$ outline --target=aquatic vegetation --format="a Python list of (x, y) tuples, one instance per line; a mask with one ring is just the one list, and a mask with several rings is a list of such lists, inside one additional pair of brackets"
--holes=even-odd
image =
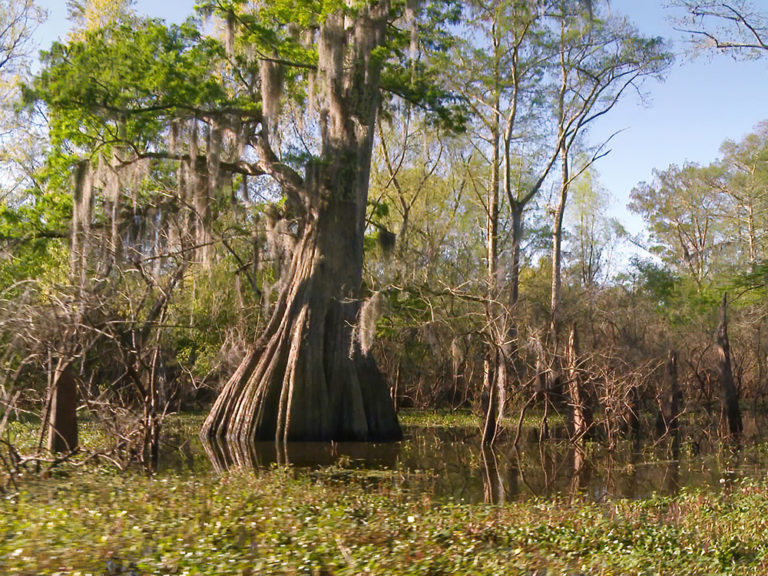
[[(765, 574), (768, 570), (768, 480), (737, 476), (726, 461), (691, 460), (684, 445), (680, 461), (647, 449), (640, 460), (628, 452), (605, 453), (598, 445), (586, 445), (583, 476), (570, 446), (560, 442), (523, 446), (518, 452), (480, 450), (477, 429), (457, 425), (469, 416), (407, 414), (406, 441), (367, 462), (352, 447), (334, 446), (336, 458), (331, 464), (314, 466), (263, 464), (256, 470), (239, 467), (216, 473), (197, 440), (200, 415), (173, 415), (166, 419), (164, 452), (159, 473), (149, 476), (139, 468), (118, 472), (108, 465), (62, 466), (48, 479), (26, 478), (0, 500), (0, 574), (181, 574), (228, 575), (479, 574), (628, 574)], [(699, 466), (715, 481), (677, 490), (675, 482)], [(497, 476), (508, 503), (491, 505), (478, 502)], [(643, 481), (653, 470), (671, 481), (669, 490), (649, 495)], [(20, 445), (35, 441), (35, 425), (16, 423), (10, 428)], [(84, 444), (95, 447), (104, 440), (94, 423), (87, 423)], [(763, 446), (752, 451), (762, 469)], [(751, 461), (752, 452), (742, 451), (743, 466)], [(510, 492), (513, 475), (518, 492)]]
[(97, 471), (71, 473), (67, 477), (25, 485), (20, 492), (5, 496), (0, 505), (0, 568), (4, 574), (53, 574), (120, 573), (118, 569), (133, 567), (136, 574), (512, 574), (535, 569), (549, 569), (549, 574), (764, 574), (768, 568), (768, 482), (742, 481), (718, 493), (703, 490), (685, 491), (674, 497), (655, 496), (645, 500), (618, 500), (599, 503), (583, 498), (535, 499), (498, 506), (437, 502), (431, 496), (400, 489), (396, 481), (386, 482), (386, 472), (378, 471), (379, 482), (372, 484), (350, 474), (342, 484), (317, 471), (311, 474), (286, 467), (256, 472), (239, 470), (218, 474), (113, 475)]

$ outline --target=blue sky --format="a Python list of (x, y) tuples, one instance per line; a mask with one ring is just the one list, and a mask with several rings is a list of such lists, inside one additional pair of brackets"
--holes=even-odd
[[(592, 142), (601, 142), (610, 134), (622, 130), (611, 142), (612, 153), (600, 161), (597, 167), (602, 183), (612, 196), (612, 212), (633, 234), (642, 231), (642, 221), (626, 211), (629, 193), (638, 182), (651, 179), (654, 167), (662, 169), (673, 163), (695, 162), (705, 164), (717, 159), (721, 143), (727, 139), (737, 140), (748, 134), (757, 123), (768, 118), (768, 53), (763, 60), (737, 61), (726, 55), (714, 55), (693, 60), (680, 55), (664, 82), (648, 81), (644, 86), (649, 98), (643, 103), (633, 95), (620, 103), (615, 110), (592, 128)], [(611, 8), (614, 12), (627, 15), (643, 34), (671, 38), (675, 49), (684, 50), (685, 38), (674, 29), (669, 19), (673, 12), (664, 7), (665, 0), (611, 0)], [(54, 39), (64, 36), (68, 27), (65, 0), (39, 0), (40, 4), (49, 11), (49, 19), (38, 31), (37, 37), (41, 48), (47, 47)], [(194, 0), (138, 0), (135, 8), (141, 13), (179, 23), (192, 12)]]
[[(66, 0), (37, 0), (37, 4), (48, 11), (48, 20), (37, 31), (36, 36), (41, 48), (45, 48), (53, 41), (66, 35), (69, 25), (66, 19), (67, 13)], [(180, 22), (193, 12), (194, 0), (137, 0), (135, 7), (137, 12), (155, 17), (161, 18), (169, 22)]]
[[(612, 153), (598, 164), (600, 179), (613, 196), (616, 215), (633, 232), (639, 231), (643, 223), (635, 216), (630, 216), (625, 207), (631, 190), (638, 182), (651, 179), (653, 168), (663, 169), (673, 163), (681, 164), (687, 161), (706, 164), (718, 158), (720, 145), (727, 139), (737, 140), (748, 134), (757, 123), (768, 118), (768, 52), (762, 60), (738, 61), (728, 55), (703, 56), (693, 60), (678, 53), (675, 65), (668, 73), (665, 82), (649, 82), (644, 86), (649, 96), (645, 106), (635, 97), (624, 100), (592, 133), (593, 140), (598, 141), (617, 130), (625, 130), (611, 142)], [(686, 50), (686, 38), (675, 30), (669, 19), (673, 12), (663, 7), (664, 2), (659, 0), (612, 0), (611, 5), (615, 12), (627, 15), (645, 35), (670, 38), (677, 53)]]

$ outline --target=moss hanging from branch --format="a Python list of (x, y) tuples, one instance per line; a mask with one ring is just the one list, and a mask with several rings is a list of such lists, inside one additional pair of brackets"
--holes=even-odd
[(104, 185), (105, 195), (111, 205), (111, 226), (110, 239), (108, 249), (112, 263), (119, 257), (121, 245), (119, 232), (120, 218), (120, 190), (121, 186), (120, 177), (117, 164), (113, 162), (106, 166), (105, 180)]
[(175, 156), (179, 155), (179, 150), (180, 128), (178, 120), (173, 120), (170, 125), (169, 136), (168, 144), (170, 153)]
[(227, 13), (225, 23), (225, 48), (227, 56), (230, 59), (234, 58), (235, 52), (234, 42), (236, 30), (236, 22), (234, 13), (231, 11)]
[(198, 159), (200, 155), (199, 132), (198, 120), (194, 118), (189, 120), (189, 157), (186, 178), (186, 203), (192, 210), (190, 230), (194, 239), (194, 250), (195, 258), (202, 266), (207, 268), (210, 264), (210, 244), (211, 240), (210, 225), (209, 181), (201, 181), (198, 166)]
[(375, 341), (377, 324), (383, 313), (386, 297), (380, 292), (376, 292), (361, 305), (359, 315), (359, 320), (356, 332), (356, 337), (362, 353), (367, 355), (372, 348)]
[(292, 260), (297, 241), (296, 236), (290, 229), (290, 223), (276, 206), (270, 204), (265, 211), (266, 221), (266, 238), (268, 255), (273, 260), (280, 283), (287, 277), (287, 272)]
[(208, 177), (209, 193), (212, 197), (220, 187), (222, 176), (220, 167), (222, 150), (222, 138), (223, 132), (217, 120), (213, 120), (210, 125), (208, 136), (208, 147), (206, 157), (207, 161)]
[[(307, 86), (306, 90), (307, 100), (307, 105), (309, 110), (315, 110), (315, 92), (316, 86), (315, 86), (317, 74), (314, 70), (307, 70)], [(316, 45), (316, 31), (312, 28), (307, 28), (302, 34), (300, 43), (304, 48), (309, 50), (314, 48)]]
[(267, 59), (262, 59), (260, 65), (261, 96), (263, 113), (271, 128), (275, 126), (279, 120), (280, 108), (280, 101), (283, 91), (283, 72), (281, 67), (277, 62)]
[(417, 15), (418, 9), (421, 3), (421, 0), (407, 0), (406, 2), (405, 17), (407, 25), (410, 29), (409, 57), (414, 61), (418, 55), (418, 30)]

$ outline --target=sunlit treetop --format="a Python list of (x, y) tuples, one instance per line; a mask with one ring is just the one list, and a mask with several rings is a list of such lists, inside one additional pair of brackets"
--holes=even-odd
[(150, 133), (161, 116), (192, 115), (198, 109), (219, 107), (228, 103), (220, 83), (212, 72), (216, 63), (223, 55), (220, 45), (214, 41), (203, 37), (192, 23), (168, 27), (158, 21), (133, 18), (111, 26), (85, 32), (82, 40), (54, 44), (41, 57), (43, 69), (32, 85), (24, 89), (27, 101), (43, 100), (51, 114), (53, 143), (64, 137), (77, 141), (79, 134), (83, 139), (82, 144), (87, 144), (88, 132), (83, 127), (106, 120), (119, 120), (125, 122), (128, 136)]
[(136, 15), (132, 7), (136, 0), (67, 0), (67, 11), (69, 19), (73, 22), (73, 27), (68, 37), (71, 40), (84, 40), (86, 32), (104, 28), (116, 22), (130, 19)]
[[(308, 98), (318, 61), (317, 47), (320, 27), (330, 14), (342, 12), (351, 20), (367, 1), (312, 0), (264, 2), (248, 0), (201, 0), (195, 8), (206, 18), (215, 16), (226, 26), (223, 41), (236, 72), (254, 68), (257, 60), (274, 62), (281, 67), (284, 93), (299, 100)], [(440, 85), (434, 63), (421, 57), (425, 51), (442, 51), (453, 40), (449, 28), (460, 21), (462, 6), (455, 0), (435, 0), (423, 2), (397, 0), (389, 3), (389, 14), (385, 40), (370, 55), (381, 64), (381, 87), (385, 95), (398, 96), (428, 110), (436, 120), (458, 126), (463, 121), (451, 94)]]

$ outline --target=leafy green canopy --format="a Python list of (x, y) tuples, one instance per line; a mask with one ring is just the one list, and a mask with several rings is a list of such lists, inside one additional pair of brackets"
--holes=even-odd
[[(253, 70), (260, 58), (280, 64), (283, 75), (283, 92), (296, 101), (304, 102), (310, 97), (313, 72), (318, 62), (316, 35), (320, 25), (330, 14), (341, 12), (353, 19), (368, 0), (349, 2), (341, 0), (281, 0), (255, 3), (247, 0), (201, 0), (195, 7), (204, 16), (216, 15), (227, 24), (233, 50), (230, 60), (234, 77), (244, 79), (244, 70)], [(457, 0), (434, 0), (418, 3), (396, 0), (389, 3), (389, 23), (385, 39), (372, 55), (382, 66), (380, 84), (384, 97), (386, 114), (393, 97), (399, 97), (427, 111), (431, 120), (458, 129), (465, 123), (465, 112), (455, 95), (441, 86), (439, 63), (428, 56), (446, 50), (453, 40), (451, 27), (461, 21), (461, 3)], [(414, 39), (418, 49), (413, 53)]]
[(98, 147), (115, 143), (117, 139), (117, 122), (121, 122), (121, 138), (133, 142), (146, 143), (162, 129), (164, 118), (179, 115), (191, 115), (199, 109), (214, 109), (231, 104), (220, 81), (213, 72), (223, 56), (222, 48), (215, 40), (203, 37), (193, 22), (167, 27), (157, 20), (138, 20), (88, 32), (84, 40), (66, 44), (56, 43), (42, 55), (43, 71), (25, 91), (26, 101), (42, 100), (48, 108), (51, 121), (51, 137), (53, 148), (96, 151)]
[[(171, 127), (175, 121), (191, 119), (205, 120), (228, 117), (250, 123), (250, 129), (256, 130), (262, 114), (259, 70), (264, 58), (280, 64), (284, 96), (293, 102), (304, 103), (311, 97), (314, 70), (317, 65), (317, 27), (330, 13), (341, 10), (353, 18), (359, 6), (339, 1), (269, 2), (254, 8), (254, 3), (235, 0), (211, 0), (197, 3), (202, 19), (189, 19), (181, 25), (167, 26), (160, 21), (124, 14), (104, 27), (88, 28), (65, 43), (56, 42), (42, 56), (42, 72), (23, 89), (25, 103), (30, 109), (42, 103), (49, 129), (50, 146), (42, 169), (35, 177), (35, 189), (27, 191), (23, 203), (3, 207), (0, 216), (0, 234), (7, 243), (10, 238), (23, 243), (65, 239), (72, 213), (71, 176), (74, 165), (86, 158), (95, 161), (117, 157), (123, 163), (139, 157), (169, 158)], [(385, 109), (395, 94), (425, 109), (433, 120), (457, 126), (462, 123), (462, 112), (452, 95), (439, 87), (439, 76), (429, 58), (420, 57), (425, 52), (440, 50), (451, 41), (450, 25), (457, 21), (461, 7), (453, 0), (434, 0), (413, 11), (402, 2), (392, 2), (386, 41), (373, 55), (383, 63), (382, 88), (385, 94)], [(417, 33), (419, 53), (412, 51), (414, 29)], [(226, 24), (225, 34), (217, 34), (216, 25)], [(205, 19), (215, 13), (217, 22)]]
[[(129, 143), (137, 152), (151, 149), (171, 119), (224, 114), (231, 110), (258, 120), (262, 104), (258, 87), (260, 62), (266, 59), (278, 63), (282, 69), (283, 93), (300, 102), (307, 98), (318, 58), (314, 35), (318, 24), (333, 11), (342, 10), (354, 17), (355, 7), (343, 2), (270, 2), (254, 10), (247, 1), (201, 1), (196, 8), (204, 15), (216, 14), (227, 26), (226, 39), (205, 34), (203, 23), (191, 19), (180, 26), (165, 26), (161, 21), (128, 17), (105, 28), (86, 31), (84, 38), (67, 44), (55, 43), (42, 57), (43, 71), (25, 91), (26, 102), (44, 101), (50, 116), (51, 143), (56, 154), (68, 156), (66, 164), (87, 155), (108, 154), (112, 145)], [(392, 21), (386, 42), (374, 55), (386, 64), (381, 80), (384, 89), (432, 110), (438, 120), (458, 123), (462, 116), (452, 105), (451, 95), (438, 87), (437, 73), (422, 62), (408, 61), (407, 48), (411, 33), (397, 22), (405, 6), (396, 3), (392, 9)], [(451, 3), (431, 2), (418, 24), (421, 44), (435, 47), (448, 41), (445, 25), (457, 17)]]

